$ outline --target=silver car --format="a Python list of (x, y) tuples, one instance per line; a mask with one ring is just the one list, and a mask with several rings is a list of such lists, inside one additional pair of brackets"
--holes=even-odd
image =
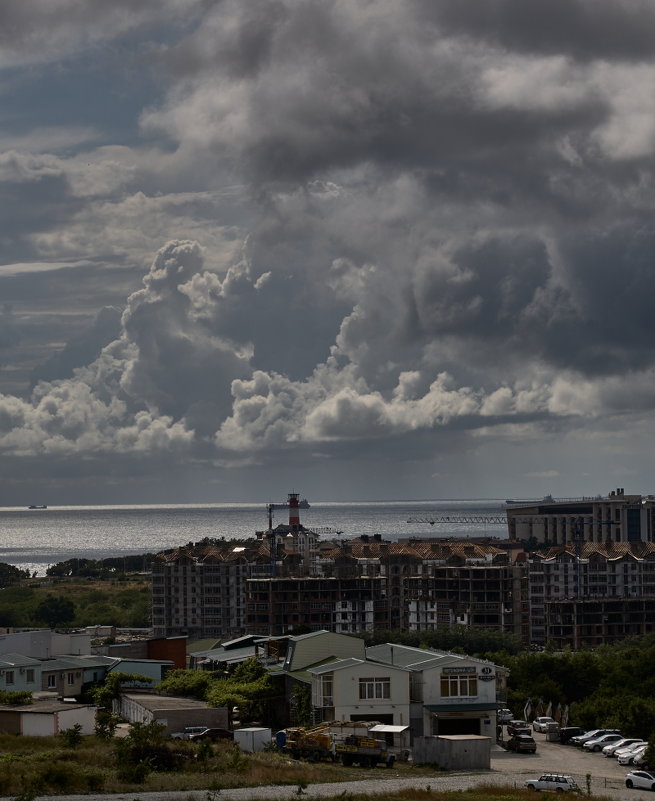
[(538, 732), (546, 733), (549, 731), (549, 727), (554, 724), (557, 725), (556, 721), (551, 717), (546, 716), (542, 716), (534, 719), (532, 725), (533, 731)]
[(621, 754), (618, 758), (618, 762), (622, 765), (628, 765), (633, 764), (635, 758), (642, 755), (646, 750), (649, 744), (645, 743), (645, 744), (638, 746), (627, 751)]
[(602, 748), (603, 754), (607, 757), (614, 757), (620, 749), (626, 748), (630, 746), (634, 746), (645, 743), (644, 741), (638, 738), (623, 738), (617, 742), (611, 743)]

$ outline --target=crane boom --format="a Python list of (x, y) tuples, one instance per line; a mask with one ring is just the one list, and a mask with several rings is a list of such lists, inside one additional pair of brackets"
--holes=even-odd
[(423, 517), (412, 517), (407, 520), (408, 523), (426, 523), (430, 525), (441, 524), (499, 524), (507, 525), (507, 517), (495, 515), (463, 515), (461, 516), (445, 516)]

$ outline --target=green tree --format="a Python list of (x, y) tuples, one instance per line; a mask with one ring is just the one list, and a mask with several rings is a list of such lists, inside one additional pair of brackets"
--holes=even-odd
[(167, 694), (195, 698), (201, 700), (205, 699), (209, 688), (212, 683), (212, 675), (206, 671), (200, 670), (192, 670), (178, 669), (169, 671), (159, 686), (159, 691)]
[(13, 565), (5, 563), (0, 563), (0, 586), (4, 587), (19, 583), (22, 580), (30, 577), (29, 571), (20, 569)]
[(48, 594), (44, 600), (40, 602), (36, 609), (34, 614), (36, 619), (45, 623), (52, 628), (61, 625), (71, 624), (75, 617), (75, 604), (71, 601), (67, 599)]
[(152, 684), (152, 678), (140, 674), (136, 674), (117, 672), (112, 672), (107, 675), (103, 684), (97, 687), (92, 688), (90, 694), (93, 702), (104, 710), (111, 713), (112, 711), (113, 700), (119, 697), (123, 686), (136, 686), (144, 684)]

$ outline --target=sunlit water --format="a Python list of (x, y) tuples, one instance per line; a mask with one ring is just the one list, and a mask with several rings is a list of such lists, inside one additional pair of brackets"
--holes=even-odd
[[(41, 510), (21, 508), (0, 508), (0, 560), (42, 575), (50, 564), (74, 558), (99, 558), (154, 552), (210, 537), (240, 539), (253, 536), (255, 531), (267, 529), (266, 504), (215, 504), (209, 505), (120, 506), (84, 507), (51, 507)], [(506, 524), (452, 523), (448, 524), (408, 523), (410, 517), (503, 515), (503, 500), (455, 500), (339, 503), (335, 502), (312, 502), (311, 508), (300, 512), (302, 524), (319, 529), (324, 537), (339, 536), (345, 539), (363, 535), (381, 534), (384, 539), (395, 540), (412, 536), (507, 536)], [(285, 509), (276, 509), (273, 525), (289, 520)]]

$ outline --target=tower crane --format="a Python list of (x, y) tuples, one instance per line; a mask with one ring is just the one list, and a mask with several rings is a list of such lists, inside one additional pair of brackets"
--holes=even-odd
[(460, 515), (440, 516), (436, 515), (428, 517), (413, 517), (408, 519), (406, 523), (417, 523), (433, 525), (438, 524), (507, 524), (507, 517), (500, 515)]

